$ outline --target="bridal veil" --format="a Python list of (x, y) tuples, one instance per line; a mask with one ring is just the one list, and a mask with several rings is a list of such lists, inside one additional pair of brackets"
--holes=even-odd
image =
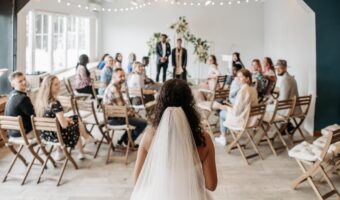
[(131, 196), (131, 200), (206, 200), (207, 196), (205, 186), (205, 182), (200, 159), (197, 150), (194, 139), (192, 135), (190, 126), (186, 116), (181, 107), (168, 107), (164, 112), (161, 120), (157, 129), (144, 164), (132, 194)]

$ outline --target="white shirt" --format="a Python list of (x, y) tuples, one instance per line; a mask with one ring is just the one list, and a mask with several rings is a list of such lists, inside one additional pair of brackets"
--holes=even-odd
[(166, 43), (162, 43), (161, 41), (162, 49), (162, 57), (165, 57), (166, 55)]

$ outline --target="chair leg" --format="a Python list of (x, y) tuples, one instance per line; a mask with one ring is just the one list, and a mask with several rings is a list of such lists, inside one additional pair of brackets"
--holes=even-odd
[(54, 167), (56, 167), (56, 164), (53, 158), (51, 158), (51, 154), (54, 146), (51, 146), (50, 150), (48, 151), (46, 151), (46, 158), (44, 162), (39, 176), (37, 182), (37, 184), (39, 184), (42, 176), (46, 168), (48, 162), (50, 159)]
[(113, 129), (111, 133), (112, 135), (111, 137), (109, 133), (108, 136), (108, 137), (110, 141), (109, 142), (109, 146), (107, 155), (106, 164), (108, 164), (110, 159), (110, 156), (112, 148), (110, 148), (113, 144), (113, 140), (112, 142), (114, 134), (114, 133)]
[(66, 158), (63, 164), (59, 177), (57, 182), (57, 186), (59, 186), (63, 175), (68, 161), (68, 158)]
[(340, 197), (340, 195), (336, 188), (332, 182), (327, 174), (324, 170), (322, 166), (320, 166), (321, 169), (320, 170), (324, 178), (328, 184), (329, 186), (332, 190), (325, 195), (323, 195), (324, 197), (329, 195), (330, 196), (334, 195), (335, 193), (339, 199)]
[(234, 131), (230, 131), (232, 136), (234, 139), (234, 140), (228, 147), (228, 153), (232, 150), (235, 145), (236, 145), (239, 150), (241, 154), (241, 155), (246, 162), (248, 166), (249, 164), (249, 163), (245, 154), (242, 148), (242, 146), (239, 142), (239, 141), (241, 138), (243, 134), (243, 132), (238, 134), (236, 138), (236, 133), (235, 135)]
[[(40, 150), (40, 148), (39, 146), (36, 152), (35, 152), (33, 148), (33, 146), (30, 146), (29, 148), (32, 154), (33, 154), (33, 158), (30, 163), (28, 167), (27, 168), (26, 172), (23, 179), (21, 183), (21, 185), (24, 185), (25, 182), (32, 167), (34, 163), (35, 159), (39, 159), (40, 158), (42, 160), (38, 154)], [(44, 162), (40, 163), (43, 164), (43, 163)]]
[(288, 153), (289, 149), (288, 146), (285, 141), (281, 134), (280, 130), (277, 124), (275, 122), (274, 125), (276, 129), (277, 136), (278, 136), (281, 142), (287, 151)]
[[(21, 151), (19, 146), (19, 148), (18, 152), (11, 143), (10, 145), (9, 143), (8, 147), (11, 151), (13, 154), (18, 155), (18, 158), (22, 161), (25, 166), (28, 166), (28, 164), (25, 158), (20, 154), (19, 150)], [(19, 145), (22, 146), (23, 148), (23, 145)]]
[(71, 147), (69, 151), (68, 151), (66, 147), (64, 148), (62, 148), (67, 159), (71, 162), (75, 169), (76, 171), (78, 168), (78, 166), (71, 155), (72, 151)]
[[(23, 147), (23, 145), (19, 145), (21, 146), (19, 148), (17, 152), (12, 145), (8, 147), (12, 150), (11, 151), (15, 154), (15, 156), (12, 161), (9, 168), (6, 173), (4, 177), (2, 182), (5, 182), (14, 165), (18, 157), (21, 156), (20, 153), (22, 151)], [(24, 162), (26, 166), (28, 165), (26, 164), (28, 163)], [(25, 160), (24, 158), (23, 160)]]
[(246, 135), (248, 136), (250, 142), (253, 147), (253, 148), (260, 158), (262, 161), (263, 159), (263, 158), (258, 148), (257, 149), (257, 145), (254, 143), (253, 136), (253, 135), (248, 132), (250, 131), (246, 131)]
[(255, 144), (259, 145), (260, 141), (261, 143), (262, 138), (266, 138), (265, 139), (267, 142), (271, 150), (276, 157), (277, 155), (277, 153), (273, 145), (271, 140), (270, 139), (268, 135), (268, 132), (271, 126), (268, 124), (266, 128), (265, 128), (263, 124), (261, 124), (261, 128), (263, 132), (260, 137), (259, 141)]

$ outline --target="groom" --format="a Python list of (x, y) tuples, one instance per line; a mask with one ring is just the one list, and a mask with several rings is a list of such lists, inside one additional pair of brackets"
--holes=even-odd
[(163, 69), (163, 82), (167, 81), (166, 80), (166, 74), (168, 66), (169, 61), (169, 57), (171, 54), (171, 48), (169, 43), (167, 41), (166, 43), (167, 35), (163, 34), (162, 34), (160, 39), (160, 43), (159, 41), (156, 46), (157, 60), (157, 70), (156, 81), (159, 82), (159, 77), (161, 69)]

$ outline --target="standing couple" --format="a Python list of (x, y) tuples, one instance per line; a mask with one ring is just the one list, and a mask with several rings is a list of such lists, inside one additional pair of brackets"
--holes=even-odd
[(166, 81), (167, 71), (169, 60), (170, 54), (171, 56), (171, 63), (173, 67), (173, 78), (182, 79), (182, 80), (186, 80), (187, 73), (186, 69), (187, 63), (187, 51), (186, 49), (182, 47), (182, 39), (177, 39), (176, 46), (171, 53), (171, 48), (169, 43), (167, 41), (167, 35), (163, 34), (162, 34), (160, 39), (160, 43), (159, 41), (156, 46), (157, 60), (157, 70), (156, 81), (159, 82), (159, 76), (162, 69), (163, 71), (163, 82), (165, 82)]

